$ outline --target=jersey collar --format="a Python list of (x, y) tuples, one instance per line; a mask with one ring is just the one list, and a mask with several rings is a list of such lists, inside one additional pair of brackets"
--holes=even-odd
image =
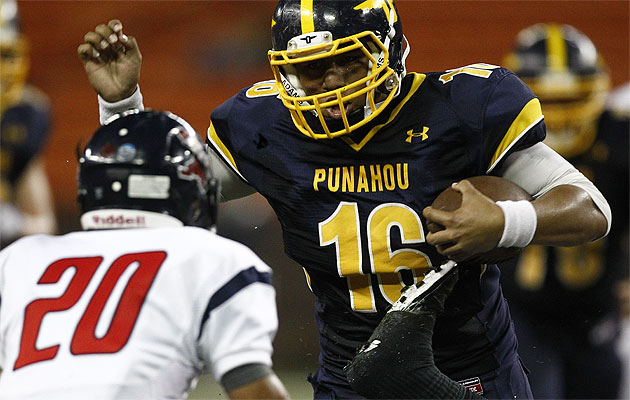
[(404, 96), (394, 107), (390, 113), (388, 118), (384, 123), (378, 124), (372, 127), (364, 137), (358, 142), (354, 140), (346, 135), (341, 137), (350, 147), (356, 151), (360, 151), (379, 130), (384, 126), (390, 123), (398, 114), (402, 108), (417, 91), (427, 76), (425, 74), (411, 73), (406, 76), (408, 77), (412, 77), (411, 84), (405, 95), (405, 88), (402, 89), (399, 96)]

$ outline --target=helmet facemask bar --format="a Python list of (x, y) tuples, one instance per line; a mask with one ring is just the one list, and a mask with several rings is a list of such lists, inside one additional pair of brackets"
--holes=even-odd
[[(383, 100), (377, 98), (377, 88), (388, 81), (394, 81), (394, 85), (398, 85), (399, 81), (393, 69), (389, 67), (389, 53), (387, 48), (376, 36), (373, 32), (367, 31), (329, 42), (294, 50), (269, 51), (268, 56), (283, 103), (289, 110), (296, 126), (302, 133), (314, 139), (333, 138), (349, 133), (365, 125), (375, 118), (397, 94), (397, 90), (390, 90)], [(342, 87), (327, 92), (314, 95), (306, 95), (299, 85), (299, 80), (295, 74), (295, 65), (301, 63), (327, 58), (359, 49), (368, 58), (369, 66), (365, 77)], [(345, 103), (359, 96), (365, 96), (365, 106), (368, 110), (359, 122), (351, 122), (346, 113)], [(335, 130), (330, 127), (331, 122), (323, 118), (322, 109), (339, 106), (343, 127)], [(321, 127), (311, 125), (308, 120), (312, 116), (316, 117)], [(324, 132), (316, 132), (317, 127)]]

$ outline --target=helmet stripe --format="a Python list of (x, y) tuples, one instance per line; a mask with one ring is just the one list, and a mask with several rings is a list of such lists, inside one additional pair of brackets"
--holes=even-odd
[[(388, 21), (390, 17), (390, 9), (394, 8), (392, 2), (385, 0), (366, 0), (353, 8), (356, 10), (369, 9), (373, 9), (382, 8), (385, 14)], [(398, 16), (396, 12), (394, 12), (394, 22), (397, 22)]]
[(313, 0), (301, 0), (301, 20), (302, 34), (314, 32), (313, 5)]
[(556, 24), (551, 24), (548, 26), (547, 52), (547, 59), (549, 64), (549, 68), (553, 71), (559, 72), (567, 69), (567, 50), (566, 43), (562, 29), (562, 27)]

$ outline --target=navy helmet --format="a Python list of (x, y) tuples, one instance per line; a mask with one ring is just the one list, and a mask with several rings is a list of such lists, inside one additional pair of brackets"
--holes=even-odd
[(551, 23), (538, 23), (524, 29), (518, 33), (513, 49), (504, 59), (504, 66), (516, 73), (532, 90), (540, 99), (547, 129), (545, 143), (567, 158), (577, 156), (590, 148), (595, 140), (597, 120), (603, 111), (610, 86), (609, 71), (602, 57), (589, 37), (571, 25)]
[(218, 195), (218, 183), (211, 173), (209, 157), (195, 130), (184, 120), (169, 112), (129, 110), (113, 117), (95, 132), (79, 156), (78, 191), (78, 200), (82, 213), (106, 209), (139, 210), (165, 214), (178, 219), (185, 225), (202, 227), (212, 229), (216, 223)]

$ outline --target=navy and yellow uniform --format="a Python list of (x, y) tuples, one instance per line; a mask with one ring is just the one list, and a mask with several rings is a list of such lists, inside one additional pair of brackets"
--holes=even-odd
[[(46, 143), (50, 130), (51, 117), (48, 99), (43, 93), (33, 86), (28, 85), (23, 88), (18, 101), (2, 111), (0, 122), (0, 203), (13, 203), (15, 186), (32, 160), (39, 154)], [(4, 245), (6, 240), (13, 239), (2, 237)]]
[[(531, 246), (525, 248), (520, 259), (500, 268), (505, 274), (502, 282), (514, 316), (516, 328), (526, 364), (531, 367), (533, 391), (543, 397), (586, 398), (616, 398), (621, 376), (621, 364), (615, 348), (615, 340), (619, 332), (618, 302), (614, 290), (616, 282), (628, 274), (627, 242), (628, 226), (628, 184), (629, 180), (628, 155), (630, 129), (628, 115), (619, 115), (608, 110), (599, 117), (597, 138), (590, 150), (568, 160), (601, 190), (611, 206), (613, 221), (608, 236), (596, 242), (574, 247), (553, 247)], [(564, 377), (559, 381), (556, 371), (563, 371)]]
[[(288, 111), (277, 96), (273, 81), (260, 83), (244, 90), (213, 111), (208, 143), (241, 177), (265, 197), (278, 216), (282, 229), (286, 253), (304, 267), (311, 290), (316, 296), (315, 314), (320, 335), (320, 369), (314, 380), (319, 384), (333, 389), (338, 397), (353, 396), (342, 370), (378, 324), (387, 308), (398, 299), (402, 287), (420, 279), (429, 268), (440, 264), (444, 258), (425, 242), (426, 224), (421, 212), (442, 191), (455, 181), (493, 171), (510, 152), (527, 147), (544, 139), (544, 124), (538, 99), (514, 74), (495, 65), (476, 64), (444, 72), (406, 75), (401, 92), (366, 129), (333, 139), (313, 140), (297, 130)], [(449, 377), (458, 380), (490, 374), (501, 365), (517, 362), (516, 342), (508, 310), (499, 286), (499, 269), (494, 265), (461, 265), (460, 279), (447, 303), (447, 312), (437, 320), (433, 341), (436, 364)]]
[(1, 169), (2, 179), (7, 181), (10, 185), (14, 185), (21, 175), (30, 161), (41, 151), (47, 140), (50, 128), (50, 112), (48, 100), (42, 92), (31, 86), (27, 86), (23, 91), (19, 102), (3, 111), (0, 120), (2, 134), (0, 140), (2, 155)]

